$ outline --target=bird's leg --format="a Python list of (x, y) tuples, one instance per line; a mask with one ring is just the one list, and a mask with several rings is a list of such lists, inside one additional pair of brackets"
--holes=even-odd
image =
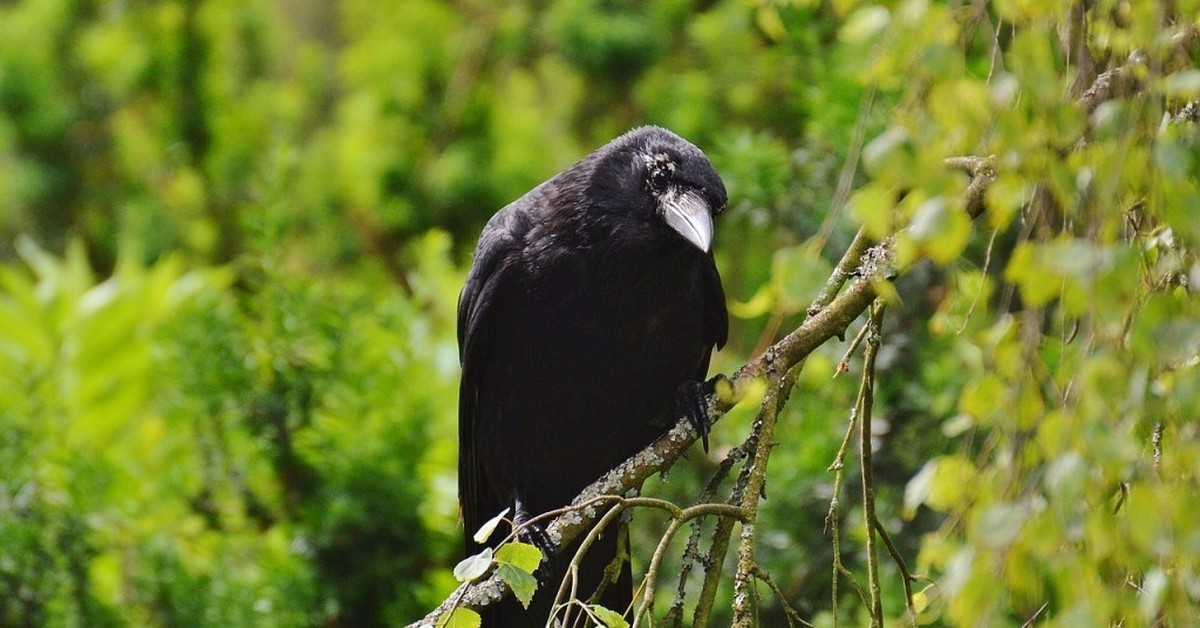
[(529, 523), (536, 515), (528, 511), (518, 496), (514, 503), (514, 525), (520, 528), (518, 535), (521, 539), (536, 547), (542, 553), (543, 559), (534, 573), (538, 580), (540, 585), (545, 586), (549, 584), (548, 580), (553, 572), (552, 566), (556, 564), (558, 559), (558, 550), (548, 535), (543, 524), (536, 522)]
[(727, 377), (719, 374), (705, 382), (687, 381), (681, 384), (677, 390), (677, 408), (689, 421), (701, 437), (704, 451), (708, 452), (709, 442), (708, 438), (710, 425), (711, 413), (708, 397), (716, 391), (718, 383), (722, 381), (728, 382)]

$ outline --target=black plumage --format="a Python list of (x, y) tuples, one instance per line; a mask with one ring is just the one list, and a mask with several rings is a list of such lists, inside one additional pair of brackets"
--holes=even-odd
[[(468, 555), (483, 549), (470, 538), (479, 526), (508, 506), (520, 521), (567, 504), (581, 489), (662, 434), (682, 410), (705, 432), (707, 420), (698, 404), (712, 351), (725, 343), (728, 321), (722, 285), (711, 254), (712, 219), (727, 204), (724, 184), (702, 151), (678, 136), (658, 127), (642, 127), (619, 137), (497, 212), (484, 228), (459, 303), (458, 333), (461, 364), (459, 489)], [(564, 568), (574, 553), (574, 546), (550, 561), (532, 608), (525, 613), (513, 599), (485, 615), (484, 626), (543, 626)], [(616, 530), (607, 531), (589, 553), (581, 574), (581, 598), (589, 596), (618, 550)], [(627, 562), (618, 582), (607, 587), (600, 603), (624, 612), (633, 594)]]

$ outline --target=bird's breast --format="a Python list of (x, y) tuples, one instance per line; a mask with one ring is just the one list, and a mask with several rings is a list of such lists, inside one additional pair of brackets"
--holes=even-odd
[[(658, 251), (622, 251), (618, 254), (596, 255), (594, 250), (530, 260), (519, 302), (513, 304), (508, 329), (532, 340), (526, 346), (546, 347), (553, 354), (546, 358), (567, 363), (596, 356), (617, 364), (643, 363), (676, 376), (681, 369), (691, 373), (704, 350), (701, 326), (704, 301), (701, 257), (684, 250), (667, 256)], [(583, 368), (565, 363), (564, 368)]]

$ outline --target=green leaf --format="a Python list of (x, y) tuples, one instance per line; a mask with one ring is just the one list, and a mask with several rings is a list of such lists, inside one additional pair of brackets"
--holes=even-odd
[(986, 423), (999, 409), (1003, 408), (1003, 399), (1004, 383), (999, 377), (993, 374), (988, 374), (978, 379), (967, 382), (960, 395), (958, 405), (960, 412), (973, 418), (976, 423)]
[(976, 524), (974, 532), (981, 545), (1001, 550), (1015, 541), (1031, 515), (1031, 508), (1026, 504), (1001, 502), (989, 506), (982, 511)]
[(1193, 99), (1200, 95), (1200, 70), (1193, 69), (1183, 71), (1174, 73), (1167, 76), (1165, 80), (1165, 91), (1168, 96), (1184, 99)]
[(457, 564), (453, 571), (455, 578), (461, 582), (465, 582), (474, 580), (486, 573), (493, 561), (493, 552), (492, 548), (486, 548), (478, 554), (466, 557)]
[(868, 184), (852, 195), (848, 203), (851, 213), (875, 240), (881, 240), (892, 232), (892, 215), (895, 204), (894, 195), (882, 185)]
[(904, 514), (910, 518), (920, 504), (924, 504), (935, 510), (944, 512), (961, 505), (968, 488), (978, 473), (970, 461), (960, 456), (943, 456), (930, 461), (912, 478), (906, 487), (904, 498)]
[(1193, 155), (1188, 145), (1175, 138), (1168, 137), (1156, 144), (1153, 153), (1155, 163), (1165, 175), (1178, 179), (1182, 179), (1188, 176), (1193, 163)]
[(1075, 451), (1066, 451), (1051, 462), (1046, 470), (1045, 484), (1051, 495), (1057, 497), (1062, 504), (1073, 504), (1085, 490), (1088, 476), (1088, 470), (1085, 462), (1080, 454)]
[(475, 611), (467, 608), (455, 608), (450, 614), (441, 616), (437, 624), (437, 628), (481, 628), (482, 624), (481, 616)]
[(1140, 588), (1141, 593), (1138, 599), (1138, 606), (1140, 612), (1147, 623), (1155, 623), (1159, 615), (1163, 601), (1170, 587), (1170, 583), (1166, 574), (1160, 568), (1155, 568), (1145, 575)]
[(761, 31), (766, 36), (773, 42), (778, 42), (783, 40), (787, 35), (786, 28), (780, 16), (778, 7), (771, 4), (760, 4), (756, 12), (756, 23)]
[(474, 534), (472, 538), (477, 543), (485, 543), (499, 524), (509, 512), (511, 508), (506, 508), (494, 517), (483, 524)]
[(872, 287), (879, 298), (889, 305), (898, 306), (902, 305), (902, 299), (893, 282), (886, 279), (880, 279), (872, 282)]
[(864, 42), (875, 37), (889, 24), (891, 16), (887, 8), (880, 6), (866, 6), (858, 9), (848, 17), (838, 34), (839, 39), (845, 43), (856, 44)]
[(1020, 286), (1022, 298), (1031, 306), (1036, 307), (1047, 303), (1061, 292), (1062, 284), (1046, 271), (1043, 265), (1039, 263), (1037, 245), (1024, 241), (1015, 248), (1004, 275), (1007, 280)]
[(772, 259), (771, 283), (780, 309), (790, 314), (805, 309), (823, 287), (832, 270), (832, 265), (821, 257), (819, 247), (814, 244), (800, 245), (777, 250)]
[(1001, 172), (985, 192), (985, 205), (987, 209), (983, 216), (989, 227), (1002, 230), (1008, 227), (1013, 218), (1028, 201), (1032, 194), (1025, 179), (1011, 173)]
[(743, 319), (753, 319), (769, 313), (774, 303), (774, 292), (770, 283), (759, 288), (749, 300), (743, 303), (732, 298), (728, 304), (729, 313), (733, 316)]
[(629, 628), (629, 624), (621, 614), (598, 604), (594, 604), (589, 606), (590, 611), (602, 622), (606, 628)]
[[(898, 126), (892, 126), (878, 135), (863, 148), (862, 155), (863, 163), (869, 172), (876, 173), (882, 173), (889, 164), (895, 167), (902, 161), (897, 158), (904, 155), (906, 149), (910, 147), (910, 132), (906, 128)], [(895, 194), (887, 193), (888, 202), (895, 198)]]
[(495, 558), (498, 562), (510, 564), (522, 570), (532, 574), (540, 564), (543, 557), (542, 552), (535, 546), (520, 542), (512, 542), (502, 546), (495, 552)]
[(933, 588), (934, 585), (930, 585), (914, 593), (912, 601), (913, 603), (913, 609), (919, 614), (921, 613), (929, 607), (930, 597), (928, 591)]
[(533, 575), (509, 563), (500, 563), (497, 568), (497, 575), (508, 584), (519, 601), (527, 608), (537, 587), (537, 580)]
[(957, 258), (968, 242), (971, 232), (971, 221), (964, 211), (952, 208), (941, 197), (935, 197), (920, 204), (910, 224), (912, 238), (920, 243), (931, 259), (940, 264), (944, 265)]

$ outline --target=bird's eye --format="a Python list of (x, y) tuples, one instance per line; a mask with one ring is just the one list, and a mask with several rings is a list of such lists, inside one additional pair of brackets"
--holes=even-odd
[(657, 190), (663, 189), (671, 179), (671, 172), (666, 168), (660, 168), (662, 167), (652, 169), (650, 175), (650, 183), (652, 187)]

